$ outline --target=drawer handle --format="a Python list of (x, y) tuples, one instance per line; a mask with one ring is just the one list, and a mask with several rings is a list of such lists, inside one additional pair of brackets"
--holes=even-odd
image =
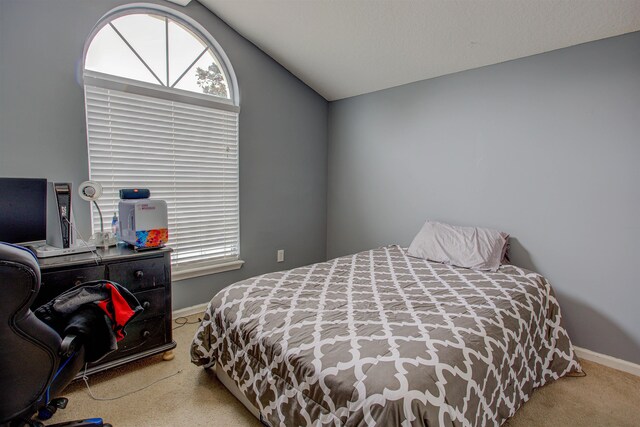
[(150, 302), (146, 301), (142, 303), (142, 305), (143, 309), (147, 310), (151, 306)]
[(135, 278), (139, 280), (143, 278), (144, 274), (145, 273), (141, 270), (138, 270), (134, 272)]
[(148, 339), (151, 335), (151, 334), (148, 330), (144, 330), (141, 334), (143, 340), (144, 340)]

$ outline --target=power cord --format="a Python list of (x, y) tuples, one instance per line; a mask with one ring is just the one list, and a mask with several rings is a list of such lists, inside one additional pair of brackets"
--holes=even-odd
[(566, 377), (573, 378), (582, 378), (587, 376), (587, 372), (583, 369), (582, 368), (581, 372), (573, 372), (566, 374)]
[(64, 216), (64, 220), (69, 224), (72, 229), (80, 238), (80, 239), (84, 246), (88, 248), (94, 256), (94, 260), (96, 263), (96, 265), (99, 265), (102, 260), (102, 258), (99, 254), (96, 249), (92, 249), (85, 240), (81, 233), (79, 231), (72, 222), (70, 222), (68, 218)]
[(201, 322), (202, 320), (199, 316), (198, 319), (194, 321), (189, 321), (188, 317), (182, 316), (174, 318), (174, 321), (178, 326), (173, 327), (172, 330), (174, 330), (182, 327), (186, 325), (196, 324)]
[(89, 383), (89, 379), (86, 373), (88, 364), (85, 364), (85, 369), (82, 378), (87, 388), (89, 396), (93, 399), (97, 401), (112, 401), (120, 399), (131, 395), (146, 389), (160, 382), (175, 376), (183, 372), (182, 369), (174, 373), (161, 378), (147, 385), (137, 389), (128, 392), (122, 395), (114, 397), (99, 397), (94, 395), (90, 387)]
[[(88, 364), (85, 364), (84, 372), (82, 378), (86, 386), (89, 395), (93, 400), (100, 401), (114, 401), (131, 395), (146, 389), (160, 382), (173, 377), (183, 372), (182, 369), (174, 373), (161, 378), (145, 386), (128, 392), (119, 396), (111, 397), (100, 397), (95, 395), (91, 389), (89, 384), (89, 380), (87, 373)], [(174, 322), (179, 325), (172, 328), (174, 330), (182, 327), (186, 325), (196, 324), (202, 321), (200, 317), (196, 320), (190, 321), (188, 317), (181, 316), (174, 319)]]

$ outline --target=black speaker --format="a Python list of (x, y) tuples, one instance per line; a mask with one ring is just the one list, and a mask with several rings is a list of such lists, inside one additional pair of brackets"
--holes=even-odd
[(120, 189), (119, 191), (120, 199), (145, 199), (150, 197), (150, 189)]

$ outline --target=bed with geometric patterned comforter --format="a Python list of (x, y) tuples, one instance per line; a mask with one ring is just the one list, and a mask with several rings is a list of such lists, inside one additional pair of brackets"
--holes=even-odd
[(210, 367), (217, 363), (258, 410), (264, 422), (272, 426), (324, 425), (329, 426), (499, 426), (530, 398), (534, 389), (568, 373), (581, 370), (562, 320), (559, 305), (547, 280), (540, 275), (511, 265), (502, 265), (497, 272), (475, 271), (409, 257), (400, 246), (389, 246), (286, 271), (262, 275), (233, 284), (219, 292), (210, 303), (191, 346), (191, 357), (194, 364)]

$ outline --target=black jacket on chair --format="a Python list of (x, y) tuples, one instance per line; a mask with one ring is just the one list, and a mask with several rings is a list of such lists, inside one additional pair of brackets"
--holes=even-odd
[(103, 280), (87, 282), (69, 289), (35, 310), (35, 316), (51, 327), (61, 336), (72, 334), (82, 338), (85, 349), (85, 361), (90, 362), (96, 361), (118, 348), (117, 342), (126, 337), (125, 328), (143, 309), (134, 295), (125, 288), (114, 282)]

